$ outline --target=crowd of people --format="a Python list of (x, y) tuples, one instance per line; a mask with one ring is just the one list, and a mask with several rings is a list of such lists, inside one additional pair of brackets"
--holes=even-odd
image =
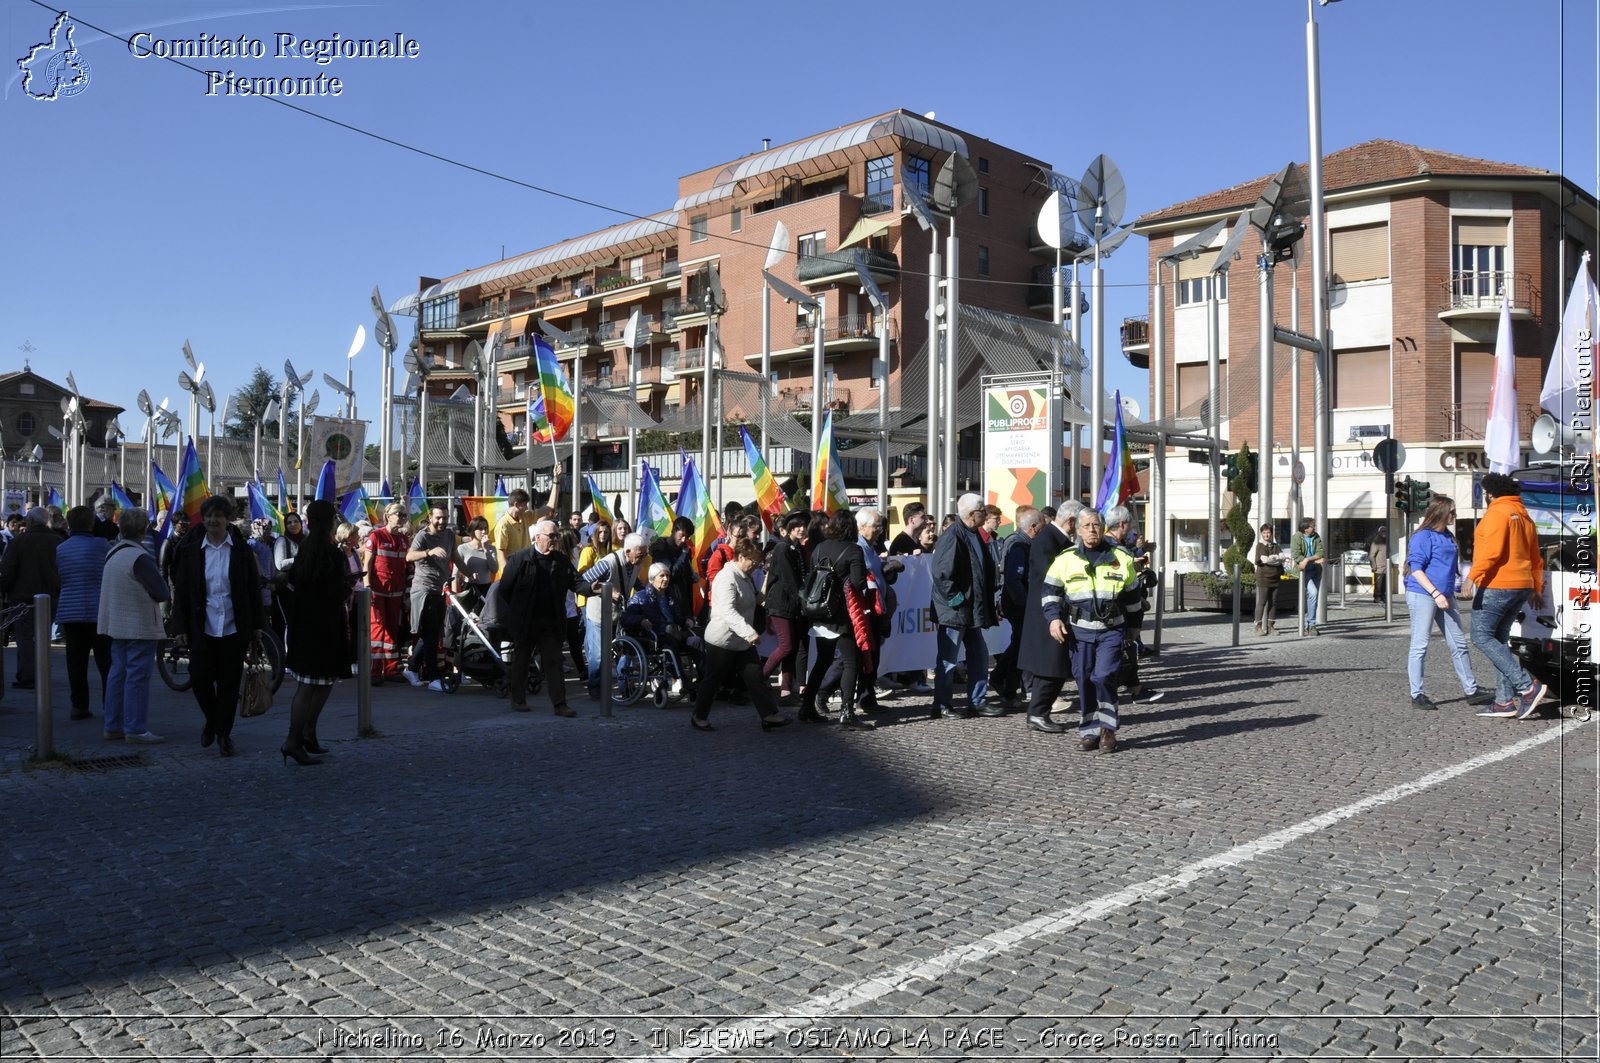
[[(1154, 576), (1129, 508), (1021, 507), (1011, 517), (1012, 535), (997, 534), (1006, 514), (968, 493), (941, 522), (915, 501), (903, 507), (903, 528), (889, 541), (884, 516), (874, 508), (784, 514), (770, 530), (761, 516), (731, 503), (721, 517), (725, 535), (696, 563), (694, 523), (680, 517), (665, 536), (650, 537), (618, 522), (536, 507), (519, 488), (494, 524), (477, 516), (457, 530), (445, 506), (433, 505), (414, 531), (398, 503), (384, 509), (381, 526), (350, 525), (325, 501), (286, 515), (281, 536), (265, 521), (236, 520), (232, 499), (208, 496), (193, 529), (178, 515), (158, 547), (144, 511), (74, 506), (64, 516), (40, 507), (15, 515), (1, 535), (0, 590), (11, 604), (50, 594), (66, 653), (72, 719), (90, 719), (90, 660), (99, 672), (104, 738), (142, 745), (165, 741), (149, 727), (149, 689), (158, 646), (165, 638), (187, 651), (195, 700), (204, 719), (200, 743), (231, 757), (246, 661), (259, 631), (272, 631), (296, 682), (282, 758), (303, 766), (322, 762), (316, 722), (335, 682), (352, 677), (361, 640), (370, 645), (371, 680), (449, 690), (467, 628), (505, 639), (504, 690), (514, 711), (528, 712), (533, 663), (555, 716), (578, 716), (566, 698), (567, 671), (597, 700), (602, 689), (604, 602), (609, 599), (614, 632), (695, 661), (690, 725), (708, 732), (717, 702), (752, 705), (764, 730), (800, 722), (869, 731), (889, 690), (929, 697), (932, 717), (1024, 715), (1030, 731), (1075, 734), (1082, 750), (1116, 751), (1119, 701), (1160, 699), (1140, 678), (1141, 631)], [(1403, 575), (1412, 635), (1407, 667), (1413, 706), (1434, 708), (1423, 689), (1423, 666), (1432, 631), (1443, 636), (1464, 694), (1483, 716), (1527, 719), (1547, 694), (1506, 645), (1508, 629), (1525, 602), (1540, 604), (1542, 562), (1534, 529), (1511, 478), (1484, 477), (1488, 511), (1477, 527), (1471, 570), (1463, 579), (1453, 500), (1436, 495), (1408, 542)], [(914, 554), (928, 557), (935, 645), (924, 667), (883, 673), (881, 653), (899, 606), (897, 580)], [(1274, 583), (1292, 565), (1304, 590), (1308, 633), (1313, 635), (1324, 547), (1307, 519), (1285, 549), (1264, 524), (1252, 552), (1259, 580)], [(1474, 600), (1470, 641), (1496, 670), (1494, 692), (1477, 687), (1458, 600)], [(14, 688), (34, 684), (33, 624), (12, 624), (18, 655)], [(1256, 606), (1256, 634), (1277, 634), (1273, 595), (1261, 593)], [(370, 627), (357, 631), (352, 589), (364, 583), (371, 591)], [(1070, 682), (1077, 726), (1056, 720), (1055, 707)], [(1008, 644), (992, 655), (984, 631), (1009, 621)]]

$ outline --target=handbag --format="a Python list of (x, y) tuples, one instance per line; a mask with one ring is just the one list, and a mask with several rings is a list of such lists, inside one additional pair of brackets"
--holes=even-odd
[(246, 670), (242, 686), (239, 713), (241, 717), (253, 717), (262, 715), (271, 708), (273, 700), (272, 678), (271, 671), (259, 646), (259, 635), (252, 642), (245, 659)]

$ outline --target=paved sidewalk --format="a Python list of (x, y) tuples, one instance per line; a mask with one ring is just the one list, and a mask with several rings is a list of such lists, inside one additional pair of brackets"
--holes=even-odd
[[(1071, 737), (1030, 734), (1020, 718), (928, 721), (926, 699), (891, 698), (875, 733), (798, 726), (763, 734), (750, 707), (718, 706), (713, 734), (691, 733), (681, 709), (623, 708), (608, 720), (579, 699), (580, 719), (513, 713), (486, 691), (376, 690), (377, 739), (354, 737), (353, 689), (340, 689), (321, 729), (334, 754), (316, 768), (282, 767), (277, 755), (289, 686), (267, 717), (240, 723), (237, 759), (198, 747), (198, 713), (187, 696), (161, 694), (151, 724), (172, 741), (143, 751), (142, 766), (97, 770), (19, 766), (33, 719), (9, 691), (0, 705), (0, 736), (14, 761), (0, 775), (6, 920), (0, 923), (0, 1058), (763, 1059), (1007, 1058), (1593, 1058), (1596, 1051), (1596, 725), (1483, 720), (1441, 688), (1437, 713), (1407, 707), (1404, 628), (1350, 611), (1314, 640), (1244, 638), (1237, 648), (1215, 614), (1177, 614), (1148, 677), (1168, 698), (1124, 709), (1123, 749), (1114, 756), (1078, 752)], [(88, 753), (104, 748), (62, 709), (56, 730)], [(1441, 647), (1428, 660), (1430, 678), (1454, 680)]]

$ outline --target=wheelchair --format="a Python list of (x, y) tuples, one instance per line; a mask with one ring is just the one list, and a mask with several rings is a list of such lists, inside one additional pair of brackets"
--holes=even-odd
[(691, 702), (695, 696), (695, 685), (699, 677), (699, 665), (692, 652), (679, 652), (670, 647), (662, 645), (648, 632), (640, 631), (633, 633), (618, 633), (612, 643), (613, 674), (612, 701), (619, 705), (632, 705), (648, 694), (657, 708), (665, 707), (674, 695)]

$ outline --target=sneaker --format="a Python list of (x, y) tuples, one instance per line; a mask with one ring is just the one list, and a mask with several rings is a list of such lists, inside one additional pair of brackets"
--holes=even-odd
[(125, 742), (139, 744), (159, 744), (165, 741), (164, 737), (147, 730), (140, 733), (125, 733), (123, 737)]
[(907, 689), (914, 694), (923, 695), (930, 695), (934, 692), (933, 687), (924, 681), (919, 679), (913, 682)]
[(437, 679), (427, 684), (427, 689), (437, 692), (444, 692), (448, 689), (442, 680)]
[(1493, 702), (1487, 707), (1478, 711), (1476, 715), (1483, 718), (1513, 718), (1517, 715), (1518, 709), (1517, 699), (1504, 703), (1498, 702)]
[(1484, 706), (1493, 704), (1494, 698), (1491, 692), (1485, 690), (1483, 691), (1475, 691), (1467, 694), (1465, 699), (1468, 706)]
[(1436, 704), (1424, 694), (1418, 694), (1410, 698), (1410, 703), (1413, 708), (1428, 710), (1433, 710), (1437, 709)]
[(1548, 692), (1548, 686), (1541, 682), (1535, 681), (1532, 687), (1518, 695), (1515, 703), (1517, 708), (1515, 718), (1519, 720), (1526, 720), (1533, 716), (1538, 706)]
[(1141, 691), (1132, 697), (1135, 703), (1146, 704), (1154, 703), (1163, 699), (1165, 695), (1165, 691), (1150, 688), (1146, 686), (1141, 688)]
[(419, 676), (413, 671), (407, 669), (402, 672), (402, 676), (412, 687), (420, 687), (424, 685)]

